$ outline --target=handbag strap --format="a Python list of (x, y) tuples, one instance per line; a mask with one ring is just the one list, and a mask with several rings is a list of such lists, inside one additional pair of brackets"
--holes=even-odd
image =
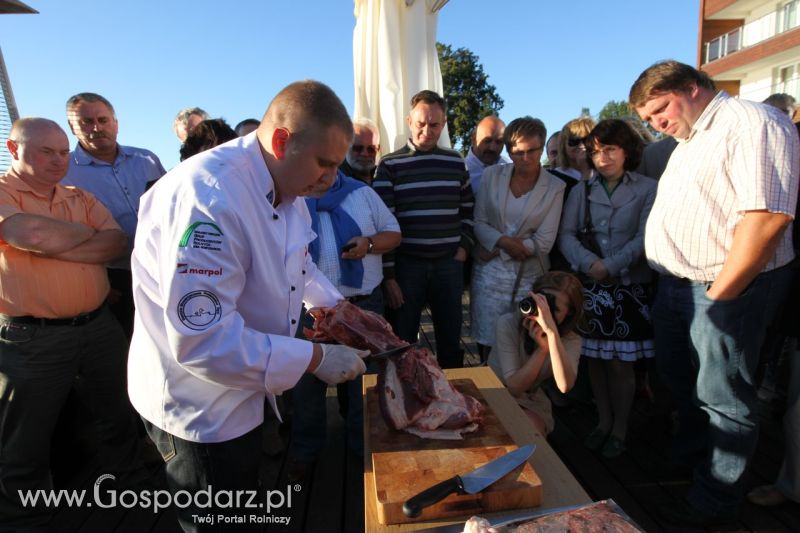
[(589, 196), (591, 188), (588, 180), (584, 180), (584, 220), (583, 227), (580, 231), (585, 235), (585, 244), (589, 250), (599, 257), (603, 258), (604, 257), (595, 237), (590, 208)]

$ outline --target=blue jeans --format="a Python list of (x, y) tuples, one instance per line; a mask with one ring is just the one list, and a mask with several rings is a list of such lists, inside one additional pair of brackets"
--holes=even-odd
[(653, 308), (653, 319), (658, 370), (672, 391), (674, 405), (678, 413), (678, 429), (673, 442), (673, 455), (676, 462), (694, 468), (694, 480), (687, 497), (691, 504), (704, 512), (719, 515), (734, 515), (743, 497), (744, 473), (749, 459), (756, 447), (758, 434), (754, 377), (767, 325), (773, 321), (776, 311), (789, 285), (791, 271), (787, 267), (758, 275), (742, 294), (730, 301), (712, 301), (706, 296), (707, 284), (665, 276), (660, 277), (657, 296)]
[(403, 294), (404, 304), (395, 312), (394, 325), (395, 333), (401, 338), (409, 342), (417, 342), (422, 310), (426, 303), (430, 305), (434, 329), (437, 360), (442, 368), (458, 368), (463, 366), (463, 352), (460, 348), (462, 318), (463, 263), (450, 258), (438, 259), (423, 259), (397, 253), (396, 260), (396, 280)]
[(101, 472), (114, 474), (123, 485), (141, 468), (138, 437), (134, 418), (126, 393), (126, 366), (127, 340), (120, 325), (106, 307), (96, 318), (81, 326), (24, 324), (0, 320), (0, 526), (19, 530), (47, 524), (53, 509), (42, 505), (25, 507), (20, 502), (18, 490), (53, 489), (50, 467), (51, 438), (64, 402), (73, 386), (94, 417), (101, 454)]
[[(326, 399), (327, 384), (308, 373), (303, 375), (299, 381), (291, 391), (293, 410), (291, 430), (291, 442), (289, 454), (292, 459), (303, 462), (311, 462), (318, 457), (325, 443), (327, 430)], [(344, 413), (348, 449), (357, 456), (363, 455), (363, 424), (362, 379), (359, 377), (337, 386), (337, 394), (340, 404), (340, 412)], [(384, 309), (382, 289), (379, 285), (369, 296), (354, 302), (357, 307), (382, 315)]]
[[(259, 488), (259, 470), (261, 459), (262, 425), (243, 435), (228, 441), (216, 443), (201, 443), (186, 441), (164, 431), (143, 419), (145, 427), (164, 460), (168, 489), (173, 496), (179, 523), (183, 530), (190, 533), (240, 531), (261, 531), (263, 527), (246, 523), (233, 525), (227, 524), (200, 522), (196, 517), (224, 515), (247, 517), (252, 514), (263, 514), (263, 509), (256, 507), (265, 500)], [(194, 498), (189, 506), (185, 495), (175, 497), (176, 492), (185, 491), (193, 497), (203, 491), (208, 491), (212, 486), (210, 503), (220, 502), (221, 507), (202, 507), (194, 505)], [(233, 495), (240, 494), (238, 506), (235, 498), (217, 497), (223, 491), (230, 491)], [(201, 505), (205, 505), (205, 497), (196, 499)]]

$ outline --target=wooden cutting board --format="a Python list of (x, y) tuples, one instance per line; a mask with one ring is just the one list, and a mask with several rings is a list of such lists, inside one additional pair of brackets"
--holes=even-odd
[(473, 382), (467, 379), (450, 381), (459, 391), (474, 397), (484, 405), (484, 419), (478, 431), (465, 435), (464, 440), (442, 440), (424, 439), (406, 432), (394, 430), (387, 425), (380, 413), (376, 388), (372, 387), (367, 390), (366, 433), (372, 453), (372, 461), (376, 491), (375, 498), (380, 524), (394, 524), (421, 521), (454, 516), (468, 516), (479, 513), (539, 506), (542, 498), (542, 483), (528, 461), (483, 491), (472, 495), (453, 494), (433, 506), (427, 507), (419, 517), (409, 518), (402, 513), (403, 503), (426, 488), (456, 475), (466, 473), (518, 447), (514, 443)]

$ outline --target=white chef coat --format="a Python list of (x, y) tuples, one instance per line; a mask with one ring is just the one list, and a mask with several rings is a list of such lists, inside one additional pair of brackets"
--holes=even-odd
[(306, 247), (317, 235), (311, 230), (308, 212), (303, 198), (285, 198), (274, 208), (274, 184), (261, 153), (255, 132), (188, 159), (167, 174), (142, 198), (132, 260), (133, 289), (136, 312), (128, 366), (129, 394), (133, 405), (144, 418), (171, 435), (194, 442), (223, 442), (243, 435), (262, 423), (265, 395), (277, 411), (274, 396), (294, 386), (307, 367), (312, 355), (312, 343), (293, 337), (304, 300), (311, 306), (333, 306), (343, 297), (313, 264)]

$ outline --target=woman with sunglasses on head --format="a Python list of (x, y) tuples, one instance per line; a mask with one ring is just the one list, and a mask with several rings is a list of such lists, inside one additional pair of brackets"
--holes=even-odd
[(544, 274), (535, 281), (529, 296), (535, 304), (530, 306), (531, 312), (525, 315), (518, 310), (500, 316), (496, 325), (496, 343), (489, 356), (489, 365), (515, 398), (538, 432), (545, 437), (553, 429), (554, 423), (550, 401), (541, 386), (544, 381), (553, 378), (559, 390), (565, 393), (575, 384), (582, 340), (574, 331), (582, 317), (583, 294), (580, 281), (572, 274), (554, 271)]
[(584, 280), (586, 325), (578, 331), (584, 339), (582, 353), (588, 364), (590, 381), (598, 411), (598, 425), (585, 441), (586, 446), (608, 457), (615, 457), (623, 453), (629, 415), (635, 390), (634, 361), (654, 357), (653, 334), (649, 310), (652, 273), (645, 260), (643, 240), (646, 220), (655, 199), (657, 181), (633, 172), (640, 162), (643, 148), (642, 140), (627, 123), (619, 119), (602, 120), (585, 139), (589, 164), (598, 174), (572, 190), (565, 204), (558, 241), (561, 252), (576, 272), (580, 272)]
[(473, 274), (471, 285), (471, 335), (478, 344), (482, 362), (495, 342), (495, 327), (498, 316), (507, 312), (527, 294), (527, 289), (537, 277), (548, 271), (550, 266), (548, 256), (556, 241), (565, 185), (542, 168), (541, 161), (547, 136), (544, 124), (538, 119), (527, 116), (512, 120), (504, 130), (503, 141), (513, 163), (490, 166), (484, 170), (476, 200), (474, 215), (474, 231), (478, 244), (475, 248)]
[(552, 173), (564, 181), (567, 185), (567, 195), (575, 184), (592, 176), (593, 172), (586, 159), (587, 148), (584, 143), (584, 139), (596, 124), (592, 119), (584, 116), (570, 121), (564, 125), (559, 136), (558, 149), (555, 168), (551, 169)]

